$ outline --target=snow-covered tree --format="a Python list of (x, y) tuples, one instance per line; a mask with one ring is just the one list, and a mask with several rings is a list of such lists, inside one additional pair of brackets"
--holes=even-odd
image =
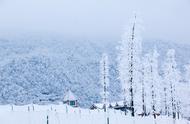
[(142, 61), (143, 61), (142, 69), (142, 73), (141, 84), (142, 82), (141, 87), (142, 101), (142, 115), (145, 116), (147, 115), (147, 107), (146, 98), (147, 100), (146, 95), (146, 89), (147, 91), (146, 85), (147, 81), (146, 78), (147, 72), (146, 74), (147, 67), (147, 63), (146, 59), (147, 61), (146, 57), (143, 57)]
[(175, 118), (176, 118), (176, 112), (179, 111), (179, 98), (176, 96), (178, 96), (176, 91), (176, 87), (179, 83), (180, 76), (179, 73), (175, 59), (175, 50), (171, 49), (169, 51), (168, 49), (166, 61), (164, 64), (164, 76), (165, 90), (164, 88), (165, 94), (168, 96), (165, 96), (167, 101), (167, 99), (170, 101), (166, 102), (166, 106), (168, 106), (167, 110), (167, 114), (170, 115), (172, 114), (172, 117)]
[[(131, 115), (133, 116), (135, 115), (135, 111), (134, 106), (138, 106), (140, 104), (138, 103), (139, 97), (135, 97), (135, 92), (139, 90), (136, 89), (136, 86), (140, 86), (138, 84), (140, 80), (141, 71), (140, 73), (141, 67), (142, 67), (140, 63), (141, 51), (141, 42), (142, 40), (140, 36), (141, 28), (139, 21), (137, 21), (137, 19), (136, 14), (134, 18), (131, 22), (126, 31), (122, 37), (122, 40), (118, 43), (120, 44), (118, 48), (120, 52), (119, 53), (118, 59), (119, 73), (119, 77), (122, 84), (122, 88), (123, 92), (124, 103), (128, 102), (127, 103), (131, 108)], [(127, 99), (131, 99), (129, 101), (125, 100)], [(134, 99), (136, 98), (136, 102)]]
[(151, 85), (151, 93), (152, 101), (151, 99), (152, 103), (151, 101), (152, 112), (154, 115), (155, 117), (155, 113), (159, 111), (160, 111), (160, 100), (161, 100), (160, 96), (160, 92), (159, 92), (161, 88), (160, 87), (160, 76), (158, 72), (158, 57), (159, 55), (156, 49), (155, 48), (151, 56), (149, 61), (150, 63), (150, 75), (151, 79), (150, 77), (151, 81), (150, 79)]
[(150, 74), (151, 76), (150, 69), (151, 71), (150, 60), (151, 54), (145, 54), (145, 56), (143, 58), (143, 76), (144, 78), (142, 83), (144, 84), (144, 103), (146, 106), (146, 113), (150, 113), (151, 109), (151, 105), (152, 101), (151, 98), (152, 100), (150, 93), (151, 95), (151, 78)]
[(143, 100), (144, 98), (144, 104), (146, 104), (146, 112), (154, 114), (155, 112), (160, 110), (160, 92), (159, 93), (160, 88), (159, 83), (160, 85), (160, 76), (158, 72), (158, 62), (157, 57), (158, 59), (158, 54), (156, 50), (156, 48), (152, 53), (146, 54), (143, 60), (143, 73), (144, 79), (142, 83), (143, 83), (144, 87), (143, 89), (144, 93)]
[(108, 58), (107, 54), (104, 53), (102, 56), (102, 58), (100, 62), (100, 70), (101, 78), (102, 90), (101, 94), (102, 98), (102, 103), (103, 101), (105, 112), (106, 110), (106, 106), (108, 103), (108, 97), (109, 93), (108, 91), (109, 81), (109, 77), (108, 77), (109, 75)]
[(162, 111), (161, 110), (161, 100), (162, 92), (161, 92), (163, 88), (161, 84), (160, 86), (162, 79), (161, 81), (161, 76), (159, 74), (158, 63), (158, 59), (159, 55), (156, 49), (155, 48), (152, 54), (152, 65), (153, 77), (154, 93), (155, 97), (154, 95), (155, 99), (155, 110), (158, 112)]
[(163, 91), (163, 95), (164, 93), (162, 102), (163, 106), (162, 114), (167, 115), (168, 115), (169, 111), (168, 113), (169, 109), (168, 111), (169, 107), (169, 95), (168, 91), (169, 93), (169, 88), (168, 84), (165, 80), (164, 78), (163, 81), (163, 88), (164, 86)]
[(101, 95), (102, 97), (102, 101), (104, 105), (105, 119), (105, 124), (109, 124), (109, 109), (108, 104), (109, 103), (108, 100), (109, 91), (108, 93), (109, 79), (109, 69), (108, 58), (107, 54), (104, 53), (102, 56), (102, 58), (100, 62), (100, 71), (101, 77), (102, 91)]
[(183, 112), (182, 116), (184, 117), (188, 117), (190, 114), (190, 105), (189, 107), (190, 99), (188, 98), (190, 95), (190, 64), (186, 64), (188, 65), (185, 65), (184, 70), (185, 68), (185, 74), (184, 79), (185, 83), (180, 83), (180, 85), (177, 89), (180, 100), (180, 105), (181, 113)]

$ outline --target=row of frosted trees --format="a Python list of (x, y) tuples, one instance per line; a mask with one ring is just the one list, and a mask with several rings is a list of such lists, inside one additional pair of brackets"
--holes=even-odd
[[(158, 59), (159, 55), (156, 48), (143, 56), (142, 54), (141, 41), (142, 43), (141, 34), (142, 28), (139, 21), (137, 20), (135, 15), (135, 18), (131, 22), (123, 36), (117, 48), (119, 52), (118, 59), (117, 57), (118, 62), (119, 78), (122, 85), (122, 98), (125, 104), (130, 107), (131, 111), (131, 116), (136, 116), (134, 115), (139, 114), (143, 116), (152, 115), (156, 118), (156, 115), (162, 115), (171, 116), (174, 118), (179, 118), (181, 114), (181, 104), (180, 93), (181, 95), (180, 86), (180, 73), (178, 69), (177, 70), (177, 65), (175, 59), (175, 50), (171, 49), (167, 51), (166, 57), (164, 61), (162, 61), (162, 65), (158, 66)], [(109, 82), (108, 75), (109, 71), (108, 66), (108, 58), (106, 54), (103, 54), (102, 59), (100, 64), (101, 66), (102, 93), (101, 93), (104, 105), (106, 106), (108, 102), (108, 90)], [(186, 76), (189, 77), (190, 75), (190, 66), (186, 66), (187, 73)], [(157, 68), (161, 66), (163, 68)]]

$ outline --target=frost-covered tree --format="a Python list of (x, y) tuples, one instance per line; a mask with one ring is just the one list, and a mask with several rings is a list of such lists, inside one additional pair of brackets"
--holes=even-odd
[(104, 53), (102, 56), (102, 58), (100, 62), (100, 71), (101, 77), (102, 91), (101, 95), (102, 97), (102, 101), (104, 105), (105, 119), (105, 124), (109, 124), (109, 112), (108, 108), (110, 107), (107, 106), (109, 102), (108, 103), (108, 99), (109, 91), (108, 93), (109, 79), (109, 69), (108, 58), (107, 54)]
[[(134, 106), (138, 106), (139, 104), (139, 97), (136, 97), (136, 96), (135, 92), (139, 91), (136, 88), (140, 82), (139, 83), (140, 79), (141, 71), (140, 73), (141, 67), (140, 61), (141, 53), (141, 42), (142, 40), (140, 36), (141, 28), (139, 21), (137, 21), (137, 19), (136, 14), (134, 18), (131, 22), (126, 31), (122, 37), (122, 39), (119, 43), (119, 48), (118, 46), (119, 52), (118, 60), (119, 72), (119, 77), (122, 84), (122, 88), (123, 92), (124, 103), (128, 102), (127, 103), (131, 108), (131, 115), (134, 116), (135, 116), (135, 110)], [(125, 100), (127, 99), (131, 99), (129, 101)], [(135, 97), (136, 98), (136, 102), (135, 99)]]
[(145, 112), (144, 106), (146, 106), (146, 112), (149, 113), (154, 114), (154, 116), (156, 112), (160, 111), (160, 102), (161, 104), (160, 91), (161, 87), (160, 86), (161, 78), (158, 72), (158, 55), (159, 55), (156, 49), (154, 51), (150, 53), (145, 55), (143, 61), (143, 80), (142, 85), (143, 85), (142, 89), (143, 107), (143, 112)]
[(163, 98), (163, 103), (162, 101), (163, 105), (163, 109), (162, 114), (167, 115), (168, 115), (169, 111), (169, 92), (168, 94), (169, 88), (168, 84), (165, 80), (164, 78), (163, 81), (163, 88), (164, 86), (163, 91), (163, 95), (164, 93)]
[(188, 117), (190, 114), (190, 105), (189, 107), (190, 99), (189, 100), (190, 92), (190, 64), (186, 64), (188, 65), (185, 65), (184, 70), (185, 68), (185, 74), (184, 79), (185, 83), (180, 83), (180, 85), (177, 89), (180, 100), (180, 105), (179, 105), (181, 113), (183, 112), (183, 116), (182, 114), (183, 117)]
[(109, 75), (108, 58), (107, 54), (104, 53), (102, 56), (102, 58), (100, 62), (100, 72), (101, 80), (102, 90), (101, 94), (102, 98), (102, 103), (103, 101), (105, 112), (106, 110), (106, 106), (108, 103), (108, 97), (109, 93), (108, 91), (109, 81), (109, 77), (108, 77)]
[(167, 99), (169, 100), (166, 104), (167, 107), (168, 105), (167, 112), (170, 116), (171, 114), (173, 118), (176, 118), (176, 112), (178, 111), (179, 107), (179, 100), (177, 96), (178, 96), (176, 91), (176, 87), (179, 83), (180, 76), (179, 73), (175, 59), (175, 50), (171, 49), (169, 51), (168, 49), (166, 61), (164, 64), (164, 77), (165, 87), (165, 91), (164, 89)]
[(160, 111), (160, 91), (159, 93), (160, 87), (160, 76), (158, 72), (158, 57), (159, 55), (156, 49), (155, 49), (152, 54), (150, 60), (150, 71), (151, 81), (150, 79), (151, 83), (151, 94), (152, 98), (151, 102), (152, 101), (151, 103), (152, 109), (154, 116), (155, 116), (156, 111)]
[(142, 101), (142, 115), (145, 116), (147, 115), (146, 100), (146, 92), (147, 88), (145, 86), (147, 82), (146, 79), (146, 77), (145, 77), (147, 73), (146, 72), (147, 68), (146, 70), (147, 64), (146, 57), (143, 57), (142, 61), (143, 61), (142, 69), (142, 73), (141, 84), (142, 82), (141, 87)]
[(143, 68), (144, 75), (143, 73), (144, 78), (143, 82), (144, 86), (144, 103), (146, 106), (146, 112), (149, 113), (150, 113), (150, 112), (152, 108), (151, 107), (152, 100), (151, 100), (152, 98), (150, 94), (151, 94), (151, 75), (150, 77), (151, 73), (150, 71), (151, 69), (150, 60), (151, 54), (146, 54), (143, 59), (143, 66), (144, 70)]
[(158, 85), (160, 82), (160, 77), (158, 73), (158, 64), (157, 60), (158, 54), (156, 50), (155, 49), (153, 53), (146, 54), (143, 60), (144, 75), (143, 73), (144, 78), (143, 82), (144, 88), (143, 87), (144, 94), (143, 92), (144, 96), (143, 97), (146, 104), (147, 112), (150, 113), (155, 113), (157, 109), (158, 112), (158, 105), (159, 101), (158, 100), (159, 92)]

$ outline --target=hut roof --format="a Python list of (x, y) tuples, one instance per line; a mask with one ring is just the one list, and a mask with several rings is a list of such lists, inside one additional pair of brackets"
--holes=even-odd
[(69, 90), (68, 90), (65, 95), (64, 97), (64, 101), (73, 101), (77, 100), (77, 97)]

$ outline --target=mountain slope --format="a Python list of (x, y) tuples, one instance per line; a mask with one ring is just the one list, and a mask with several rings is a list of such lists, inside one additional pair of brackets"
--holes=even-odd
[[(118, 78), (117, 61), (116, 63), (117, 52), (116, 48), (118, 44), (115, 42), (108, 42), (70, 41), (66, 41), (59, 39), (38, 40), (32, 39), (34, 40), (16, 40), (12, 41), (4, 40), (0, 40), (0, 55), (1, 59), (0, 64), (0, 103), (3, 104), (9, 104), (7, 103), (16, 104), (38, 103), (42, 104), (52, 102), (58, 102), (62, 100), (65, 92), (67, 89), (71, 89), (76, 95), (79, 99), (80, 104), (87, 107), (93, 103), (100, 101), (99, 89), (100, 85), (99, 80), (99, 61), (102, 53), (106, 51), (109, 55), (110, 65), (110, 100), (112, 101), (120, 99), (120, 84)], [(158, 42), (145, 41), (143, 44), (143, 53), (145, 53), (156, 47), (160, 54), (160, 62), (163, 61), (163, 58), (167, 49), (172, 48), (176, 49), (177, 62), (178, 62), (180, 68), (183, 69), (183, 65), (189, 61), (188, 58), (190, 58), (190, 46), (188, 45), (169, 43), (171, 42)]]

